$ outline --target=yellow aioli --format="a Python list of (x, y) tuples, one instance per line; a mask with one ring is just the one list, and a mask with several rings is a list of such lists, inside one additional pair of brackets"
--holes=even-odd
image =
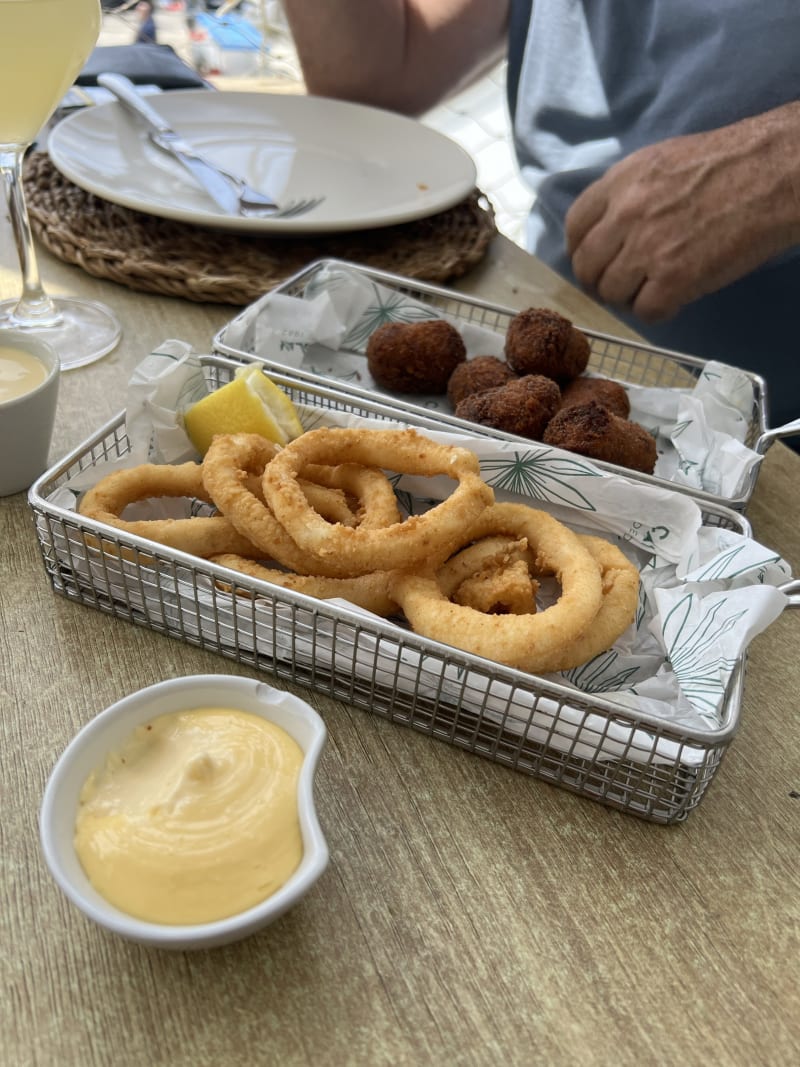
[(283, 729), (257, 715), (233, 709), (204, 708), (165, 714), (137, 728), (124, 745), (89, 776), (81, 791), (74, 840), (78, 857), (93, 887), (113, 905), (132, 916), (150, 922), (182, 925), (215, 921), (241, 912), (268, 898), (284, 884), (300, 864), (303, 852), (297, 805), (297, 782), (303, 759), (301, 747)]
[(0, 344), (0, 403), (16, 399), (37, 388), (47, 378), (47, 370), (44, 364), (35, 356), (23, 350)]

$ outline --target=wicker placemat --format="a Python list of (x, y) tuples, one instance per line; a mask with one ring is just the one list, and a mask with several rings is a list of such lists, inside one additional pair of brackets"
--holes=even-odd
[(379, 229), (291, 238), (238, 235), (164, 219), (110, 203), (72, 184), (56, 169), (45, 152), (35, 152), (26, 161), (24, 180), (32, 228), (38, 240), (59, 259), (80, 266), (88, 273), (135, 289), (199, 301), (244, 306), (318, 258), (340, 258), (425, 281), (445, 283), (458, 277), (481, 260), (496, 230), (493, 210), (479, 189), (457, 206), (424, 219)]

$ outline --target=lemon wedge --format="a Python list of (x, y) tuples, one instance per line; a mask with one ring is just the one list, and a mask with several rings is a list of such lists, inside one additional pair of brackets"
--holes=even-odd
[(215, 435), (240, 432), (258, 434), (279, 445), (284, 445), (304, 432), (294, 405), (288, 395), (266, 376), (260, 367), (253, 365), (237, 369), (233, 380), (200, 400), (183, 414), (184, 427), (192, 443), (201, 455), (205, 454)]

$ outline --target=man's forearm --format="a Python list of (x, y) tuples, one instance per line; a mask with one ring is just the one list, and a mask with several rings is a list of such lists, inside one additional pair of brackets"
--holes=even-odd
[(309, 92), (367, 103), (414, 114), (423, 112), (503, 54), (508, 8), (506, 0), (321, 0), (283, 0)]

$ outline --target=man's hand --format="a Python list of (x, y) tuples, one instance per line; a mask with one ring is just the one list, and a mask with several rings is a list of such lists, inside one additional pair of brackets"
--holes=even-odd
[(761, 116), (706, 133), (678, 137), (639, 150), (618, 163), (577, 198), (566, 217), (567, 247), (577, 279), (607, 304), (629, 308), (645, 322), (669, 318), (685, 304), (735, 281), (800, 240), (800, 107), (792, 103)]

